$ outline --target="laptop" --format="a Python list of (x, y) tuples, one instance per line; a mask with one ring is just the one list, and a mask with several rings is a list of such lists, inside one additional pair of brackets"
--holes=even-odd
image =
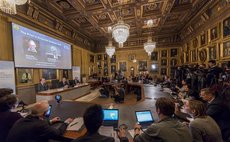
[(119, 110), (117, 109), (103, 109), (104, 117), (103, 122), (103, 126), (113, 126), (114, 130), (116, 128), (118, 128), (119, 114)]
[(149, 126), (154, 122), (154, 120), (152, 116), (152, 114), (150, 110), (145, 110), (141, 111), (135, 111), (135, 115), (136, 115), (137, 122), (139, 122), (139, 124), (143, 127), (141, 128), (145, 129)]

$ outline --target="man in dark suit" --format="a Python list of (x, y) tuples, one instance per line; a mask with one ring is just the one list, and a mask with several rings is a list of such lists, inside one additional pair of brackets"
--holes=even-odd
[(206, 111), (207, 115), (208, 115), (214, 119), (219, 126), (221, 130), (222, 135), (224, 140), (226, 140), (230, 138), (229, 136), (230, 132), (230, 113), (229, 109), (223, 106), (222, 103), (223, 105), (221, 98), (217, 96), (215, 96), (215, 94), (212, 90), (208, 88), (203, 88), (200, 93), (200, 97), (205, 101), (207, 102), (207, 109)]
[(47, 86), (45, 78), (42, 78), (41, 77), (40, 82), (37, 87), (37, 92), (44, 91), (48, 90), (48, 84)]
[[(49, 139), (56, 138), (64, 133), (68, 125), (68, 124), (72, 122), (71, 118), (66, 119), (64, 123), (60, 123), (60, 127), (57, 128), (51, 127), (48, 121), (44, 120), (44, 115), (47, 110), (49, 105), (48, 102), (41, 102), (34, 104), (31, 108), (31, 114), (26, 117), (21, 119), (15, 123), (10, 131), (8, 136), (7, 138), (7, 142), (47, 142)], [(56, 117), (51, 120), (50, 121), (51, 124), (61, 120), (60, 119), (59, 117)]]
[(74, 85), (76, 85), (80, 83), (79, 79), (77, 78), (79, 77), (75, 77), (74, 81)]
[(65, 77), (64, 76), (61, 82), (59, 82), (59, 87), (69, 88), (67, 87), (69, 87), (69, 83), (67, 81)]
[[(87, 134), (82, 137), (79, 138), (72, 141), (73, 142), (107, 142), (115, 142), (114, 138), (101, 135), (98, 132), (99, 127), (102, 125), (103, 119), (103, 111), (101, 106), (99, 105), (93, 105), (86, 109), (83, 117), (85, 126), (87, 130)], [(120, 139), (122, 140), (120, 141), (125, 142), (124, 139), (127, 140), (127, 138), (125, 137)]]

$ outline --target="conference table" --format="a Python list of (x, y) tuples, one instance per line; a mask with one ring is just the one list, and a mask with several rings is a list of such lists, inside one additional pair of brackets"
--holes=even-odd
[(36, 100), (37, 102), (45, 100), (54, 100), (55, 96), (55, 95), (59, 95), (62, 96), (63, 101), (64, 100), (74, 100), (87, 94), (90, 93), (90, 85), (87, 83), (82, 83), (84, 84), (79, 84), (73, 87), (67, 88), (62, 88), (52, 89), (44, 91), (38, 92), (36, 96)]
[[(128, 125), (128, 129), (133, 129), (133, 128), (136, 123), (135, 111), (146, 110), (151, 110), (154, 120), (158, 121), (157, 113), (156, 115), (155, 108), (155, 104), (156, 98), (163, 97), (172, 97), (167, 93), (160, 91), (161, 88), (159, 87), (150, 86), (146, 86), (144, 90), (145, 96), (149, 97), (143, 101), (140, 101), (133, 105), (131, 105), (113, 104), (113, 108), (119, 109), (119, 125), (124, 124)], [(85, 111), (92, 103), (84, 102), (66, 101), (62, 101), (59, 105), (56, 101), (52, 100), (48, 102), (54, 107), (52, 107), (52, 111), (51, 118), (57, 116), (58, 116), (63, 120), (64, 120), (70, 117), (73, 118), (79, 117), (83, 117), (83, 115)], [(83, 127), (81, 130), (77, 131), (66, 131), (63, 137), (70, 139), (75, 139), (85, 134), (87, 130)], [(109, 108), (111, 104), (102, 104), (103, 108)]]

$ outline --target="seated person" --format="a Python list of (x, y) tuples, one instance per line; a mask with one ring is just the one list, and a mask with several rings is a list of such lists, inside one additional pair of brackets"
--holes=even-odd
[(61, 82), (59, 82), (59, 87), (62, 88), (68, 88), (69, 87), (69, 83), (68, 83), (66, 78), (64, 76)]
[[(28, 117), (23, 118), (16, 122), (10, 131), (6, 141), (9, 142), (19, 142), (17, 141), (26, 142), (46, 142), (50, 139), (55, 138), (62, 135), (65, 131), (68, 125), (68, 124), (72, 122), (72, 118), (68, 118), (65, 122), (61, 124), (59, 128), (55, 128), (51, 126), (50, 125), (45, 119), (44, 121), (44, 115), (47, 110), (49, 105), (48, 102), (38, 102), (40, 103), (35, 103), (31, 108), (31, 115), (26, 116)], [(61, 118), (56, 117), (50, 121), (51, 124), (61, 120), (59, 119)]]
[(47, 86), (45, 78), (42, 78), (41, 77), (40, 82), (37, 87), (37, 92), (44, 91), (48, 90), (48, 84)]
[(161, 97), (163, 98), (158, 98), (155, 105), (156, 107), (156, 111), (158, 115), (159, 119), (159, 121), (154, 123), (148, 127), (144, 133), (140, 134), (141, 129), (141, 125), (136, 125), (134, 131), (134, 142), (151, 142), (155, 141), (172, 142), (184, 142), (186, 139), (186, 142), (192, 142), (192, 137), (190, 134), (189, 129), (177, 120), (173, 118), (174, 110), (175, 110), (175, 106), (172, 100), (167, 98)]
[(75, 77), (74, 81), (74, 85), (76, 85), (80, 83), (79, 79), (77, 78), (79, 77)]
[(171, 80), (169, 76), (165, 76), (164, 78), (164, 82), (162, 83), (163, 87), (170, 88), (171, 82)]
[[(87, 133), (83, 136), (79, 138), (72, 141), (73, 142), (95, 142), (93, 141), (100, 142), (115, 142), (114, 138), (101, 135), (98, 132), (98, 130), (102, 124), (103, 120), (103, 111), (101, 106), (99, 105), (92, 105), (86, 110), (83, 116), (84, 123), (87, 130)], [(127, 138), (126, 137), (122, 138), (122, 139), (127, 140)], [(122, 140), (120, 141), (123, 142)]]
[(203, 103), (203, 102), (195, 100), (191, 100), (189, 101), (188, 102), (188, 112), (193, 115), (194, 119), (194, 120), (189, 123), (189, 127), (193, 137), (193, 141), (200, 142), (221, 142), (222, 140), (221, 130), (220, 129), (216, 122), (210, 116), (206, 115), (206, 111), (205, 106)]
[(187, 85), (186, 81), (184, 79), (180, 82), (182, 83), (182, 87), (176, 86), (176, 88), (180, 91), (178, 92), (182, 92), (182, 94), (185, 90), (184, 87), (185, 89), (185, 85)]
[(108, 89), (104, 84), (101, 89), (99, 91), (101, 95), (100, 96), (100, 97), (104, 97), (108, 98), (109, 96), (109, 90)]
[(203, 88), (205, 89), (201, 89), (200, 96), (202, 99), (203, 100), (207, 102), (206, 107), (207, 107), (206, 114), (214, 119), (219, 126), (221, 130), (222, 136), (222, 137), (224, 140), (225, 141), (229, 141), (230, 139), (230, 114), (230, 110), (225, 106), (224, 106), (222, 101), (220, 97), (216, 96), (214, 92), (211, 89), (207, 88)]
[(192, 90), (190, 85), (186, 84), (185, 86), (184, 84), (184, 92), (182, 93), (181, 91), (179, 94), (179, 98), (182, 99), (195, 99), (199, 100), (199, 94), (194, 90)]
[(120, 86), (121, 87), (117, 86), (114, 86), (115, 93), (114, 97), (114, 101), (117, 103), (123, 103), (124, 101), (125, 89), (124, 88)]
[(13, 93), (13, 90), (11, 89), (5, 88), (1, 88), (0, 91), (0, 138), (1, 142), (5, 142), (6, 140), (7, 134), (8, 136), (9, 131), (13, 125), (18, 119), (22, 118), (22, 117), (19, 113), (15, 112), (11, 112), (11, 109), (16, 106), (15, 105), (17, 101), (16, 96), (11, 94)]

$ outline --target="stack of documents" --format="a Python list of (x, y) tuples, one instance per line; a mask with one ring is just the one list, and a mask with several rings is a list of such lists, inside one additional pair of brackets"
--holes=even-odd
[(79, 131), (81, 127), (82, 127), (84, 122), (83, 123), (83, 118), (81, 117), (77, 117), (79, 118), (76, 118), (72, 121), (74, 122), (72, 122), (68, 125), (67, 130), (72, 131)]

